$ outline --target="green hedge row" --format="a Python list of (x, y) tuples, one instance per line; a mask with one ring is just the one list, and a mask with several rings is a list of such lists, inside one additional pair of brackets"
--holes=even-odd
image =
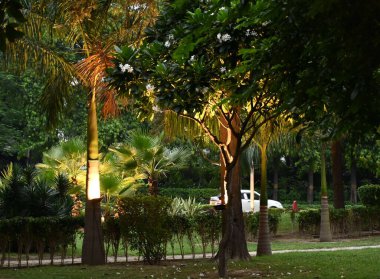
[[(380, 229), (380, 207), (368, 207), (360, 205), (348, 206), (344, 209), (335, 209), (331, 207), (329, 211), (330, 216), (331, 228), (332, 234), (336, 236), (343, 235), (359, 235), (364, 231), (372, 231), (376, 229)], [(306, 234), (319, 235), (320, 225), (320, 209), (311, 209), (309, 210), (301, 210), (298, 214), (297, 218), (300, 232)]]
[[(84, 221), (83, 217), (66, 217), (62, 218), (56, 217), (17, 217), (9, 219), (0, 219), (0, 242), (1, 266), (3, 266), (8, 254), (8, 265), (9, 267), (10, 254), (13, 243), (17, 245), (18, 264), (21, 265), (22, 255), (26, 255), (26, 263), (29, 264), (29, 252), (33, 249), (37, 252), (40, 265), (42, 263), (43, 255), (45, 250), (48, 249), (49, 251), (51, 263), (53, 263), (53, 259), (55, 254), (58, 249), (61, 251), (61, 260), (65, 259), (68, 246), (75, 247), (76, 234), (78, 233), (78, 229), (84, 227)], [(72, 258), (74, 252), (72, 249)]]
[(195, 189), (187, 188), (161, 188), (160, 191), (160, 195), (162, 196), (174, 198), (175, 197), (186, 199), (191, 198), (195, 198), (196, 201), (202, 203), (209, 203), (210, 197), (212, 196), (216, 196), (220, 193), (220, 189), (208, 188), (199, 188)]
[[(258, 234), (259, 226), (259, 212), (255, 212), (257, 213), (245, 213), (244, 215), (246, 230), (248, 234), (246, 235), (250, 235), (254, 238), (256, 238)], [(268, 213), (269, 230), (274, 236), (277, 234), (278, 228), (281, 218), (281, 216), (284, 211), (283, 209), (270, 209), (269, 208)]]

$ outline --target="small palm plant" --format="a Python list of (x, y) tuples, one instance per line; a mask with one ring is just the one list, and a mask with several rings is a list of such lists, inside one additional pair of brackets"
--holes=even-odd
[(159, 192), (158, 185), (158, 181), (161, 177), (166, 175), (168, 171), (185, 167), (190, 154), (189, 150), (182, 148), (175, 148), (169, 149), (164, 146), (163, 138), (163, 134), (154, 137), (143, 130), (137, 130), (129, 134), (129, 136), (126, 143), (120, 145), (115, 148), (109, 149), (116, 154), (119, 159), (119, 166), (122, 172), (131, 171), (129, 172), (135, 171), (142, 177), (144, 175), (148, 182), (149, 191), (150, 195), (157, 196)]

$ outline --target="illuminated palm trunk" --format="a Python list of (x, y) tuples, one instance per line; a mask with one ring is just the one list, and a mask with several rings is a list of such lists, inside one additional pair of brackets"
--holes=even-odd
[(257, 256), (270, 255), (272, 254), (270, 238), (268, 215), (267, 180), (267, 147), (264, 143), (260, 148), (261, 156), (261, 172), (260, 203), (259, 224), (259, 228), (257, 250)]
[(89, 106), (88, 117), (87, 146), (87, 164), (86, 187), (86, 196), (85, 219), (84, 237), (82, 251), (82, 263), (90, 265), (94, 265), (105, 264), (105, 254), (102, 229), (101, 224), (101, 210), (100, 205), (101, 199), (100, 195), (99, 174), (99, 165), (98, 142), (97, 119), (96, 107), (95, 90), (94, 88)]
[(326, 169), (325, 149), (325, 145), (323, 144), (322, 148), (321, 157), (321, 214), (320, 235), (320, 242), (328, 242), (332, 240), (331, 230), (330, 225), (329, 212), (328, 197), (327, 190)]

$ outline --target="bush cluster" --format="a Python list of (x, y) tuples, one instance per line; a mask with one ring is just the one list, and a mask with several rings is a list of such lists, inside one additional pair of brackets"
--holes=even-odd
[[(257, 213), (245, 213), (244, 216), (247, 234), (253, 236), (253, 238), (256, 238), (258, 234), (259, 226), (259, 212), (255, 212)], [(283, 211), (282, 209), (268, 209), (268, 214), (269, 230), (274, 236), (277, 234), (279, 222), (280, 222)]]
[(363, 204), (367, 206), (371, 206), (380, 207), (380, 185), (372, 184), (367, 184), (369, 185), (364, 185), (358, 188), (358, 193), (359, 197)]
[(183, 199), (194, 198), (198, 202), (208, 204), (211, 196), (217, 196), (220, 192), (220, 190), (215, 188), (161, 188), (160, 191), (160, 195), (168, 197), (178, 197)]
[[(345, 235), (359, 235), (364, 231), (373, 231), (380, 228), (380, 207), (368, 207), (361, 205), (356, 205), (354, 206), (348, 206), (344, 209), (336, 209), (331, 207), (329, 211), (330, 214), (331, 230), (334, 236)], [(320, 223), (321, 218), (319, 209), (311, 209), (307, 210), (301, 210), (298, 214), (297, 218), (300, 232), (306, 234), (319, 235)]]
[[(66, 217), (62, 218), (56, 217), (40, 217), (36, 218), (32, 217), (14, 217), (16, 218), (4, 219), (0, 219), (0, 242), (1, 266), (3, 266), (8, 252), (8, 265), (9, 263), (9, 253), (11, 252), (12, 244), (16, 244), (18, 257), (18, 263), (21, 265), (22, 254), (26, 254), (26, 261), (28, 266), (29, 254), (32, 248), (37, 251), (39, 263), (42, 264), (43, 255), (45, 250), (48, 249), (49, 251), (51, 263), (53, 263), (53, 259), (56, 252), (59, 248), (61, 252), (61, 260), (65, 259), (68, 246), (70, 245), (75, 249), (75, 242), (78, 229), (84, 226), (84, 222), (83, 217)], [(74, 249), (72, 250), (72, 258), (73, 256)]]

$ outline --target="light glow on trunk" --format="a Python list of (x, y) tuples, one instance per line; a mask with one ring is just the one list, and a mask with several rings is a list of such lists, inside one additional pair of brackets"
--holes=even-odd
[(97, 160), (88, 160), (88, 178), (87, 176), (88, 181), (87, 192), (87, 196), (88, 200), (99, 199), (100, 197), (100, 192), (99, 171), (99, 161)]

